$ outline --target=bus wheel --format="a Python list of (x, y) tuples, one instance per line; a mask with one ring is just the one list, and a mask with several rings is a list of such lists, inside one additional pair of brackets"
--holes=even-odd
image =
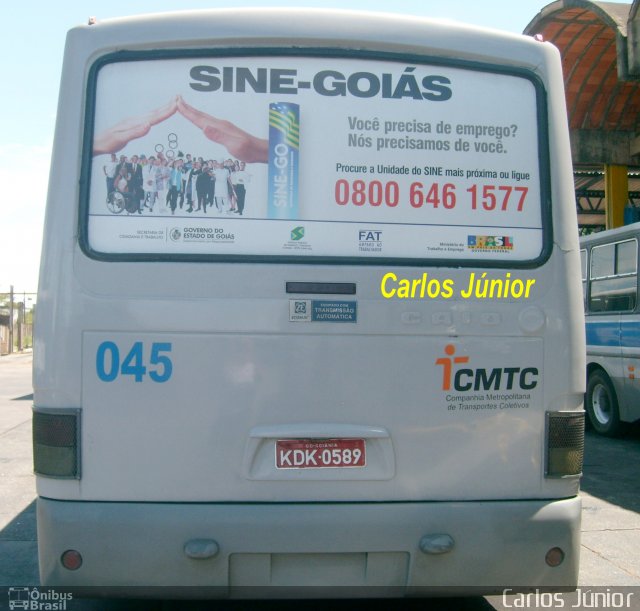
[(618, 403), (615, 391), (611, 382), (607, 375), (602, 370), (596, 370), (589, 376), (586, 395), (586, 410), (591, 424), (595, 431), (602, 435), (612, 437), (619, 435), (622, 429), (622, 425), (620, 421)]

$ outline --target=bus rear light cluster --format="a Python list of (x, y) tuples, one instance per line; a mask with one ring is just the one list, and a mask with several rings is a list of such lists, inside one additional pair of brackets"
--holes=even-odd
[(551, 478), (580, 475), (582, 471), (584, 454), (584, 436), (585, 416), (584, 412), (546, 412), (546, 461), (545, 476)]
[(34, 472), (39, 475), (57, 478), (80, 479), (80, 409), (68, 409), (60, 410), (56, 409), (42, 410), (35, 408), (33, 414), (33, 442)]

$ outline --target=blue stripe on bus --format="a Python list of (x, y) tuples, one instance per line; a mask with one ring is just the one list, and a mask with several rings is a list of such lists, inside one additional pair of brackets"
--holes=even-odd
[(636, 320), (621, 322), (597, 322), (587, 321), (586, 326), (586, 342), (588, 346), (636, 347), (640, 347), (640, 317)]
[(588, 321), (586, 324), (586, 342), (588, 346), (620, 346), (620, 338), (619, 334), (620, 326), (620, 322), (592, 322)]
[(636, 319), (631, 321), (621, 323), (621, 339), (622, 337), (621, 346), (624, 347), (640, 347), (640, 319)]

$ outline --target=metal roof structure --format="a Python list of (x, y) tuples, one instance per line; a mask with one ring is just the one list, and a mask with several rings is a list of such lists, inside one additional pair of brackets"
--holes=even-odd
[(562, 56), (574, 165), (608, 163), (640, 166), (640, 70), (640, 0), (635, 0), (633, 4), (626, 4), (585, 0), (559, 0), (544, 7), (525, 29), (524, 34), (539, 34), (559, 48)]
[[(603, 169), (597, 169), (575, 168), (574, 173), (574, 179), (576, 202), (578, 207), (579, 223), (582, 233), (588, 233), (587, 229), (605, 229), (605, 181)], [(630, 171), (628, 175), (629, 185), (629, 201), (635, 208), (640, 208), (640, 172)]]
[(605, 181), (602, 166), (606, 164), (629, 166), (629, 202), (640, 208), (640, 0), (634, 0), (633, 4), (579, 0), (559, 0), (544, 7), (525, 29), (524, 34), (541, 36), (558, 47), (561, 53), (564, 74), (573, 161), (575, 172), (576, 199), (581, 227), (602, 227), (605, 223)]

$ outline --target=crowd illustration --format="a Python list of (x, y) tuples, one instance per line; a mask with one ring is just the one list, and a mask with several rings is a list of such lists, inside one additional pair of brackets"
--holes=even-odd
[(110, 158), (101, 167), (106, 179), (107, 205), (112, 212), (119, 213), (125, 210), (129, 214), (175, 215), (177, 210), (186, 213), (244, 215), (247, 186), (252, 179), (244, 161), (229, 159), (221, 161), (179, 153), (173, 160), (161, 152), (154, 155), (132, 155), (130, 159), (125, 155), (110, 154)]
[[(112, 213), (121, 213), (124, 209), (129, 214), (153, 213), (158, 215), (175, 214), (179, 208), (182, 212), (207, 214), (208, 210), (214, 213), (243, 215), (247, 188), (252, 176), (246, 169), (246, 163), (268, 163), (268, 141), (248, 133), (229, 121), (220, 119), (195, 108), (187, 103), (180, 95), (176, 95), (166, 104), (139, 116), (127, 118), (95, 135), (93, 145), (93, 156), (111, 155), (102, 165), (107, 187), (107, 206)], [(130, 159), (120, 152), (128, 143), (148, 134), (153, 126), (161, 123), (178, 112), (200, 130), (207, 139), (223, 146), (233, 158), (218, 161), (181, 153), (174, 157), (156, 148), (156, 155), (132, 155)]]

